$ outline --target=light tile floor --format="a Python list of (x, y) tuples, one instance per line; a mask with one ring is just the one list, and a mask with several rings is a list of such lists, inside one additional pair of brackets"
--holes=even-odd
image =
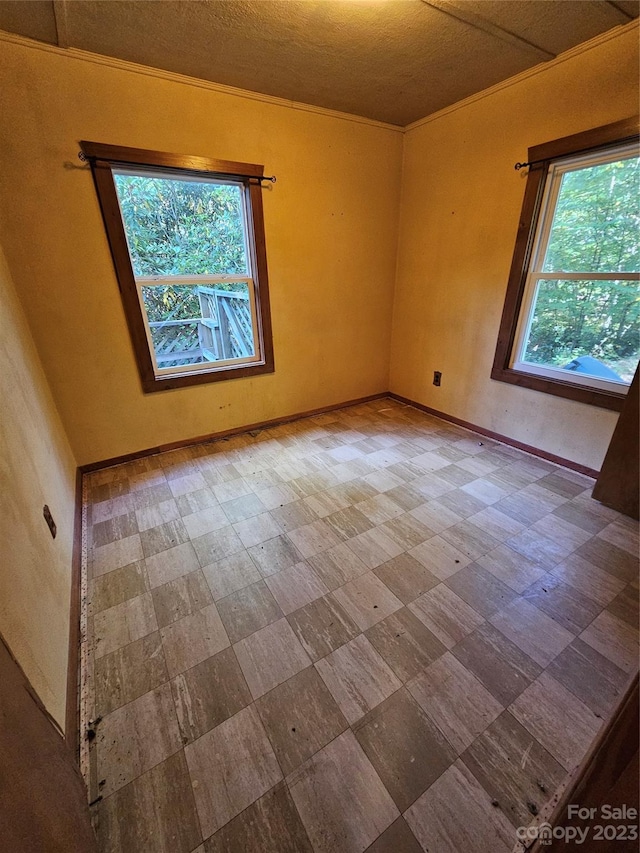
[(363, 853), (458, 852), (495, 853), (513, 848), (516, 828), (529, 822), (585, 752), (638, 666), (638, 526), (590, 498), (591, 480), (386, 399), (246, 435), (146, 458), (88, 476), (88, 713), (97, 722), (90, 748), (89, 792), (102, 853), (252, 853)]

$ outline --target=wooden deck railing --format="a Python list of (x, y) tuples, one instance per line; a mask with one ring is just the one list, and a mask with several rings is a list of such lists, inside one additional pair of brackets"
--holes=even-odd
[(251, 313), (248, 294), (221, 290), (200, 285), (197, 289), (200, 306), (200, 317), (185, 319), (173, 319), (149, 322), (158, 367), (166, 367), (218, 361), (252, 356), (254, 352)]

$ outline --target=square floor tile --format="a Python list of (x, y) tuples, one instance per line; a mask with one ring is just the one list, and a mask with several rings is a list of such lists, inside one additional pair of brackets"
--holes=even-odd
[(198, 570), (152, 590), (152, 596), (159, 627), (162, 628), (212, 603), (213, 599), (208, 585), (201, 570)]
[(201, 567), (210, 565), (244, 550), (244, 545), (233, 526), (229, 525), (199, 537), (193, 540), (192, 545), (196, 553)]
[(98, 778), (105, 781), (101, 791), (105, 798), (179, 750), (182, 746), (170, 686), (167, 682), (158, 688), (147, 693), (105, 716), (98, 726), (96, 741)]
[(90, 611), (94, 614), (141, 595), (148, 590), (148, 585), (145, 565), (144, 561), (139, 561), (104, 574), (90, 582), (91, 593), (90, 598)]
[(405, 815), (407, 822), (422, 845), (422, 849), (436, 853), (459, 853), (464, 850), (490, 851), (494, 853), (510, 853), (514, 846), (514, 829), (499, 807), (495, 807), (490, 796), (462, 761), (457, 761), (427, 790)]
[(409, 604), (408, 608), (447, 648), (451, 648), (465, 636), (481, 625), (485, 621), (482, 617), (447, 586), (441, 583)]
[(240, 814), (220, 829), (205, 842), (202, 853), (226, 853), (250, 851), (257, 853), (314, 853), (286, 785), (282, 783), (278, 784), (249, 806)]
[(147, 635), (157, 631), (158, 627), (151, 594), (147, 592), (142, 595), (127, 600), (119, 604), (95, 614), (94, 623), (95, 657), (99, 658)]
[(446, 585), (478, 613), (486, 618), (503, 608), (516, 597), (517, 593), (477, 563), (473, 563), (454, 574), (445, 581)]
[(190, 539), (195, 540), (206, 534), (219, 530), (229, 525), (229, 520), (222, 507), (218, 505), (217, 501), (212, 505), (201, 509), (189, 514), (184, 515), (182, 519)]
[(355, 725), (354, 732), (360, 744), (401, 812), (407, 809), (449, 766), (457, 757), (446, 740), (407, 691), (403, 687), (371, 711)]
[(577, 638), (552, 661), (546, 671), (576, 696), (597, 715), (604, 719), (611, 710), (623, 692), (629, 680), (629, 674), (623, 670), (587, 643)]
[(111, 653), (99, 658), (95, 662), (95, 716), (103, 716), (154, 689), (168, 680), (168, 676), (160, 636), (156, 631)]
[(533, 562), (523, 555), (513, 550), (507, 544), (502, 544), (490, 552), (477, 559), (477, 564), (489, 571), (498, 579), (517, 593), (521, 593), (533, 583), (546, 575), (545, 569)]
[(638, 630), (627, 623), (620, 620), (605, 610), (580, 634), (580, 638), (626, 672), (631, 673), (638, 669)]
[(205, 660), (230, 645), (227, 635), (215, 605), (212, 604), (161, 629), (161, 634), (169, 676), (172, 677)]
[(214, 599), (217, 601), (260, 580), (261, 576), (253, 561), (246, 550), (242, 550), (232, 555), (219, 560), (203, 567), (203, 572)]
[(183, 742), (191, 742), (237, 713), (252, 702), (252, 698), (232, 648), (227, 648), (173, 678), (172, 687), (178, 722)]
[(192, 543), (184, 543), (168, 550), (163, 551), (146, 559), (146, 566), (149, 583), (152, 588), (162, 585), (198, 569), (200, 565), (193, 547)]
[(280, 619), (235, 644), (234, 647), (237, 657), (254, 699), (256, 699), (308, 666), (312, 663), (285, 618)]
[(530, 658), (517, 646), (489, 623), (485, 623), (462, 639), (452, 650), (453, 655), (463, 664), (505, 708), (541, 673), (541, 667)]
[(308, 563), (313, 567), (317, 575), (330, 591), (340, 587), (367, 572), (367, 567), (346, 544), (340, 544), (308, 559)]
[(572, 693), (565, 688), (548, 673), (544, 672), (508, 707), (510, 712), (567, 771), (572, 770), (581, 760), (602, 724), (602, 720), (598, 717)]
[(291, 614), (287, 617), (288, 621), (306, 652), (313, 662), (320, 659), (357, 636), (360, 629), (331, 594), (314, 601)]
[(391, 536), (381, 527), (376, 527), (347, 541), (347, 545), (367, 568), (374, 568), (401, 554), (403, 550)]
[(409, 691), (458, 754), (462, 753), (473, 741), (502, 712), (503, 707), (483, 686), (454, 656), (447, 652), (432, 664), (421, 674), (407, 684)]
[(522, 597), (552, 618), (569, 631), (576, 634), (588, 626), (601, 611), (602, 606), (579, 591), (571, 585), (563, 583), (557, 575), (549, 574), (524, 591)]
[(185, 755), (192, 781), (196, 805), (204, 838), (208, 837), (258, 799), (282, 778), (282, 773), (254, 706), (249, 706), (185, 747)]
[(402, 602), (406, 604), (412, 601), (420, 595), (438, 585), (441, 581), (412, 556), (405, 553), (373, 569), (375, 574)]
[(189, 536), (182, 519), (178, 518), (144, 531), (140, 535), (141, 543), (145, 557), (149, 557), (189, 541)]
[(501, 811), (515, 827), (528, 826), (532, 819), (532, 806), (538, 813), (566, 777), (566, 771), (509, 712), (505, 710), (474, 742), (463, 754), (462, 760), (492, 799), (497, 800)]
[(545, 668), (575, 637), (557, 622), (524, 599), (518, 598), (500, 612), (490, 617), (489, 621), (531, 658)]
[(249, 548), (248, 552), (262, 575), (267, 576), (281, 571), (294, 565), (302, 560), (302, 556), (286, 536), (280, 535)]
[(280, 535), (283, 532), (281, 528), (272, 517), (268, 511), (251, 518), (233, 524), (233, 529), (239, 537), (244, 547), (249, 548)]
[(555, 567), (550, 574), (557, 577), (577, 590), (603, 606), (608, 605), (624, 588), (624, 582), (584, 559), (574, 553)]
[[(351, 731), (346, 731), (310, 759), (288, 779), (290, 791), (315, 853), (361, 853), (392, 823), (399, 817), (398, 810)], [(349, 792), (348, 798), (343, 794)]]
[(313, 667), (308, 667), (257, 700), (256, 706), (284, 774), (287, 775), (347, 728), (347, 722), (319, 675)]
[(277, 573), (266, 577), (265, 581), (271, 592), (278, 603), (282, 612), (286, 615), (329, 592), (328, 588), (310, 565), (305, 562), (301, 562)]
[(97, 807), (98, 814), (97, 829), (99, 848), (103, 853), (123, 853), (128, 850), (137, 853), (191, 853), (202, 839), (190, 779), (183, 752), (179, 751), (99, 803)]
[(638, 575), (638, 556), (603, 540), (600, 536), (595, 536), (576, 549), (576, 554), (601, 569), (625, 583), (633, 581)]
[(365, 630), (391, 613), (401, 608), (402, 603), (373, 572), (368, 572), (353, 580), (333, 592), (333, 596), (361, 629)]
[(420, 673), (445, 652), (446, 648), (430, 630), (407, 608), (402, 608), (375, 625), (366, 632), (366, 636), (378, 652), (403, 683)]
[(312, 557), (317, 554), (335, 546), (341, 542), (340, 538), (330, 526), (322, 519), (290, 531), (287, 535), (289, 539), (302, 555), (306, 558)]
[(283, 614), (263, 579), (229, 595), (217, 602), (217, 608), (231, 642), (235, 643), (262, 628), (281, 618)]
[(143, 558), (143, 554), (140, 535), (137, 533), (131, 536), (113, 541), (103, 546), (94, 548), (92, 554), (91, 568), (92, 576), (95, 578), (107, 572), (120, 568)]
[(399, 680), (363, 634), (356, 638), (317, 662), (315, 666), (351, 725), (402, 686)]

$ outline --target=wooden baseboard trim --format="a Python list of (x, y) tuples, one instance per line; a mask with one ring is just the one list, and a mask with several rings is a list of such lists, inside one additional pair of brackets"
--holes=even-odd
[(81, 638), (80, 633), (80, 602), (82, 543), (82, 472), (79, 467), (76, 471), (74, 524), (73, 535), (71, 584), (69, 639), (65, 724), (65, 739), (76, 761), (79, 762), (80, 739), (79, 694), (79, 682), (80, 676), (79, 659)]
[(484, 428), (404, 397), (393, 392), (389, 392), (386, 396), (436, 417), (498, 441), (553, 463), (593, 478), (598, 478), (599, 472), (591, 468), (518, 441), (509, 437)]
[(386, 391), (375, 394), (294, 414), (196, 437), (153, 447), (116, 457), (80, 466), (79, 471), (83, 474), (89, 473), (164, 452), (202, 444), (257, 430), (268, 428), (338, 410), (384, 398), (390, 396)]

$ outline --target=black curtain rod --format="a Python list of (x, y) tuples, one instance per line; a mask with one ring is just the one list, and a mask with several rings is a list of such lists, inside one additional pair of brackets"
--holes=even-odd
[[(253, 179), (259, 182), (268, 181), (266, 182), (276, 183), (276, 176), (261, 176), (238, 173), (221, 172), (217, 174), (232, 178), (244, 178)], [(92, 163), (105, 158), (90, 156), (80, 151), (77, 157), (83, 162)], [(131, 163), (127, 161), (114, 161), (107, 161), (127, 166), (140, 167), (145, 165), (138, 163)], [(196, 170), (180, 169), (176, 167), (175, 171), (198, 171)], [(156, 167), (159, 169), (171, 168), (173, 167)], [(149, 166), (148, 168), (157, 168)]]

